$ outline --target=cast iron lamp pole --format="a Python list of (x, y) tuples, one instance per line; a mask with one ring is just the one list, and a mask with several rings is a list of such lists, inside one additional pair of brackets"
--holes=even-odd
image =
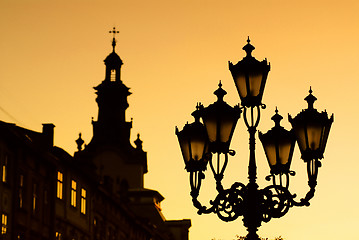
[[(194, 205), (198, 210), (198, 214), (209, 213), (216, 213), (219, 218), (224, 221), (232, 221), (243, 215), (244, 226), (248, 229), (247, 240), (260, 240), (257, 231), (262, 222), (267, 222), (274, 218), (279, 218), (285, 215), (292, 206), (309, 206), (309, 201), (314, 195), (317, 179), (318, 169), (321, 165), (320, 159), (322, 159), (333, 118), (328, 118), (327, 112), (318, 112), (313, 106), (315, 99), (310, 88), (309, 94), (305, 99), (308, 103), (308, 108), (304, 110), (293, 119), (289, 114), (289, 120), (292, 125), (290, 132), (279, 125), (282, 118), (278, 113), (277, 108), (272, 119), (275, 123), (274, 127), (265, 134), (259, 132), (259, 137), (262, 143), (270, 168), (270, 175), (266, 177), (268, 181), (272, 180), (272, 184), (262, 189), (256, 184), (257, 172), (255, 153), (255, 136), (260, 119), (261, 109), (265, 108), (262, 98), (267, 77), (270, 67), (266, 60), (258, 61), (251, 54), (254, 49), (248, 37), (247, 44), (243, 47), (247, 55), (235, 65), (229, 62), (229, 68), (231, 72), (241, 100), (241, 106), (230, 107), (223, 99), (226, 94), (220, 82), (218, 89), (214, 93), (217, 97), (217, 101), (206, 107), (198, 103), (196, 109), (192, 114), (196, 120), (192, 123), (185, 125), (181, 132), (176, 127), (176, 132), (187, 170), (190, 174), (191, 197)], [(228, 162), (228, 155), (235, 156), (235, 151), (228, 148), (237, 122), (242, 112), (245, 125), (249, 133), (249, 146), (248, 185), (236, 181), (229, 189), (224, 189), (221, 182)], [(289, 192), (289, 177), (296, 175), (290, 168), (294, 147), (297, 140), (301, 153), (301, 157), (307, 165), (308, 183), (310, 189), (304, 198), (299, 201), (295, 201), (296, 195)], [(215, 199), (210, 201), (211, 207), (203, 206), (197, 198), (208, 162), (216, 180), (216, 188), (218, 193)], [(212, 159), (212, 154), (217, 154), (217, 159)], [(220, 157), (224, 154), (224, 159)]]

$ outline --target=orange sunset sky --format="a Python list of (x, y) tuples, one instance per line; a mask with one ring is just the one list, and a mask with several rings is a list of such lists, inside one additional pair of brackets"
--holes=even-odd
[[(180, 0), (119, 0), (115, 1), (83, 0), (0, 0), (0, 120), (15, 123), (20, 126), (41, 132), (42, 123), (55, 123), (55, 145), (62, 147), (72, 155), (76, 149), (75, 141), (80, 131), (86, 143), (90, 142), (92, 135), (91, 117), (97, 118), (97, 106), (93, 88), (104, 79), (105, 69), (103, 61), (112, 50), (111, 44), (112, 36), (109, 32), (115, 26), (118, 30), (116, 51), (124, 62), (122, 69), (122, 79), (133, 94), (129, 98), (130, 105), (126, 115), (128, 121), (133, 117), (132, 143), (140, 132), (144, 148), (148, 153), (148, 164), (149, 172), (145, 177), (145, 187), (158, 190), (166, 199), (162, 203), (163, 212), (167, 219), (191, 218), (190, 240), (209, 240), (213, 239), (232, 240), (237, 234), (246, 235), (241, 218), (231, 223), (224, 223), (214, 215), (198, 216), (192, 205), (188, 178), (174, 131), (176, 125), (181, 129), (187, 121), (192, 121), (190, 114), (199, 100), (206, 106), (216, 100), (213, 93), (221, 79), (227, 93), (225, 100), (232, 106), (240, 101), (228, 67), (228, 61), (237, 62), (246, 55), (242, 49), (249, 35), (255, 48), (253, 55), (259, 60), (268, 59), (271, 65), (263, 100), (267, 107), (262, 113), (262, 119), (258, 129), (265, 132), (274, 125), (270, 119), (276, 106), (283, 117), (282, 126), (289, 128), (287, 114), (295, 115), (308, 106), (305, 101), (310, 85), (318, 100), (314, 106), (321, 111), (326, 109), (329, 114), (334, 113), (334, 121), (319, 174), (316, 194), (309, 207), (293, 208), (283, 217), (263, 224), (259, 231), (259, 236), (273, 238), (280, 235), (287, 240), (348, 239), (358, 239), (359, 213), (358, 143), (359, 59), (359, 2), (355, 0), (328, 1), (318, 0), (287, 1), (281, 0), (224, 0), (220, 1)], [(233, 181), (247, 182), (248, 148), (248, 135), (242, 119), (239, 119), (231, 147), (238, 153), (230, 161), (225, 174), (224, 186), (229, 188)], [(298, 173), (291, 181), (290, 190), (302, 197), (308, 189), (305, 166), (296, 147), (291, 169)], [(259, 139), (257, 145), (258, 182), (261, 188), (269, 184), (263, 179), (270, 171)], [(215, 187), (211, 172), (206, 172), (206, 178), (199, 199), (205, 204), (215, 197)]]

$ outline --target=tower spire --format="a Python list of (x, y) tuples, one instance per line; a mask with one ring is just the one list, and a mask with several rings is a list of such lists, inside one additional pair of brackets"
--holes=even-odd
[(105, 78), (98, 86), (94, 87), (97, 95), (96, 101), (98, 105), (98, 117), (97, 121), (92, 121), (94, 130), (94, 135), (89, 145), (107, 143), (116, 144), (120, 143), (125, 145), (130, 146), (130, 131), (132, 127), (132, 122), (127, 122), (125, 114), (128, 107), (128, 102), (127, 98), (130, 94), (129, 89), (121, 80), (121, 67), (123, 63), (121, 59), (115, 51), (116, 41), (115, 37), (118, 32), (114, 26), (112, 31), (108, 32), (113, 34), (113, 43), (112, 41), (113, 51), (105, 58), (104, 62), (106, 67)]
[(119, 31), (116, 31), (116, 28), (114, 26), (112, 31), (109, 31), (109, 33), (113, 33), (113, 39), (112, 44), (113, 48), (113, 52), (115, 52), (116, 41), (115, 36), (118, 32), (119, 34)]

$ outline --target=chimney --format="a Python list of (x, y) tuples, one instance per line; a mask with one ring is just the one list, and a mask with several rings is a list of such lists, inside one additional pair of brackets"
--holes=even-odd
[(49, 147), (53, 147), (54, 139), (54, 129), (55, 125), (51, 123), (44, 123), (43, 126), (42, 135), (43, 133), (44, 141), (45, 145)]

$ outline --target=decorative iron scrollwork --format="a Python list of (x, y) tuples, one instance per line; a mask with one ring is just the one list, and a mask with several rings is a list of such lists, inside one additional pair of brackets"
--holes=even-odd
[(236, 219), (240, 216), (243, 215), (243, 198), (245, 186), (243, 184), (239, 183), (234, 183), (230, 189), (228, 189), (224, 190), (218, 194), (217, 198), (211, 203), (216, 206), (216, 211), (215, 211), (220, 219), (227, 222), (232, 221)]
[(293, 205), (292, 201), (294, 196), (285, 188), (285, 187), (272, 185), (265, 188), (261, 191), (263, 196), (263, 221), (267, 222), (272, 218), (279, 218), (283, 216), (288, 212), (289, 208), (293, 206)]

